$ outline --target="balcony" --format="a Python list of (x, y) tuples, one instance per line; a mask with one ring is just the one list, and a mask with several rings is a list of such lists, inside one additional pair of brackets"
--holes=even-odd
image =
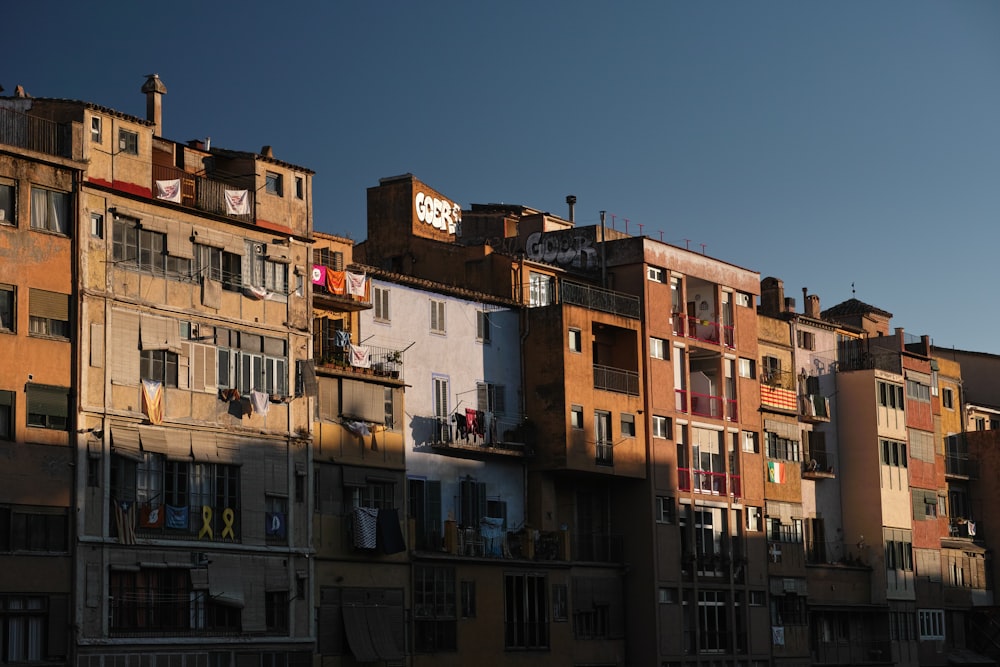
[(593, 533), (574, 535), (572, 542), (572, 560), (608, 563), (624, 563), (624, 539), (622, 535)]
[(522, 457), (526, 456), (534, 440), (534, 428), (531, 422), (520, 416), (499, 415), (477, 411), (476, 420), (470, 430), (467, 420), (457, 421), (457, 414), (451, 420), (437, 417), (419, 417), (414, 419), (430, 424), (431, 432), (429, 439), (431, 447), (439, 453), (468, 458), (475, 458), (482, 455), (488, 455)]
[(982, 539), (981, 532), (978, 527), (978, 523), (972, 520), (962, 517), (951, 518), (949, 526), (949, 533), (951, 537), (974, 539)]
[(639, 396), (639, 377), (637, 372), (595, 364), (593, 368), (594, 378), (594, 388), (607, 391), (635, 396)]
[[(675, 392), (676, 400), (676, 409), (680, 412), (689, 412), (693, 415), (718, 419), (725, 419), (729, 421), (737, 421), (738, 414), (736, 401), (725, 397), (699, 393), (677, 388)], [(690, 406), (687, 404), (690, 399)]]
[(562, 303), (581, 306), (589, 309), (634, 319), (640, 319), (640, 301), (637, 297), (605, 289), (593, 287), (577, 283), (562, 281), (560, 285), (560, 298)]
[(12, 109), (0, 108), (0, 143), (53, 156), (67, 158), (72, 158), (72, 133), (70, 124), (63, 124), (19, 112)]
[(735, 475), (718, 472), (713, 472), (687, 468), (678, 468), (678, 489), (683, 491), (723, 496), (727, 495), (737, 498), (741, 497), (741, 486), (740, 475)]
[(824, 451), (819, 450), (809, 451), (810, 460), (802, 462), (802, 478), (815, 480), (824, 479), (833, 479), (836, 477), (832, 458)]
[(675, 311), (672, 315), (673, 331), (674, 335), (715, 344), (721, 344), (727, 348), (734, 349), (735, 345), (734, 327), (730, 325), (725, 325), (717, 321), (695, 318)]
[(813, 423), (821, 423), (830, 421), (830, 411), (828, 398), (818, 394), (799, 395), (799, 416), (802, 421)]
[(978, 469), (977, 462), (969, 458), (968, 454), (947, 452), (945, 458), (945, 472), (946, 476), (970, 479), (978, 478)]
[(761, 405), (776, 409), (799, 415), (799, 402), (795, 390), (795, 376), (787, 371), (773, 370), (767, 370), (761, 374)]
[(320, 354), (316, 359), (317, 369), (345, 373), (360, 376), (371, 376), (383, 379), (398, 380), (402, 377), (403, 365), (401, 351), (391, 348), (376, 346), (364, 346), (367, 351), (367, 362), (362, 358), (352, 354), (350, 346), (336, 346), (336, 339), (328, 339), (320, 342), (319, 350)]
[(185, 207), (246, 222), (253, 222), (256, 218), (256, 205), (255, 190), (252, 179), (244, 179), (240, 181), (224, 181), (193, 174), (174, 167), (153, 164), (152, 169), (151, 191), (154, 197), (162, 200), (166, 198), (158, 195), (158, 182), (179, 183), (180, 190), (172, 201)]
[(890, 640), (872, 641), (845, 640), (838, 641), (818, 641), (813, 644), (812, 665), (885, 665), (894, 664)]

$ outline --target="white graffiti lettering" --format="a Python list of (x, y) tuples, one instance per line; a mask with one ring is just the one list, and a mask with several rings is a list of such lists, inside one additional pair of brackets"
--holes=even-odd
[(461, 207), (457, 204), (444, 200), (431, 197), (422, 192), (415, 194), (414, 203), (416, 214), (418, 220), (435, 228), (454, 234), (456, 230), (456, 225), (461, 222)]

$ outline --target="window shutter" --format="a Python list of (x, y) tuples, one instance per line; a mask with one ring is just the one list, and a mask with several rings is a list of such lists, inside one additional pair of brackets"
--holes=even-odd
[(69, 295), (39, 289), (31, 288), (29, 299), (29, 316), (65, 321), (69, 321)]
[(140, 373), (140, 357), (138, 353), (139, 331), (139, 317), (138, 313), (121, 310), (113, 310), (112, 315), (111, 348), (117, 352), (111, 357), (111, 381), (123, 384), (138, 384)]
[(28, 407), (29, 412), (34, 412), (63, 418), (68, 417), (69, 411), (68, 403), (69, 399), (68, 389), (35, 385), (28, 384), (26, 388)]
[(181, 351), (178, 357), (178, 372), (177, 387), (180, 389), (187, 389), (191, 388), (190, 372), (192, 352), (192, 343), (181, 343)]
[(426, 494), (426, 511), (425, 524), (428, 534), (435, 536), (436, 540), (435, 544), (429, 546), (434, 547), (440, 545), (443, 538), (443, 533), (441, 521), (441, 482), (437, 480), (425, 482)]
[(91, 323), (90, 328), (90, 366), (96, 368), (102, 368), (104, 365), (104, 324)]
[(493, 411), (496, 413), (505, 413), (505, 387), (502, 385), (492, 385), (493, 395)]
[(477, 409), (481, 411), (489, 411), (489, 385), (485, 383), (477, 383)]

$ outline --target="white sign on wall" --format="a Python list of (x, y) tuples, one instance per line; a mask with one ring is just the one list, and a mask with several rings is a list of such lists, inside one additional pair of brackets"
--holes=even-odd
[(417, 217), (419, 221), (452, 234), (456, 233), (456, 226), (461, 223), (461, 208), (458, 204), (429, 196), (422, 192), (415, 194), (414, 203)]

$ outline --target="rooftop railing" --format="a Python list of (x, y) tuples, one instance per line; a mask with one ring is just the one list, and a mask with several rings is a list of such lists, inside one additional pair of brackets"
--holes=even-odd
[(55, 156), (68, 158), (72, 157), (71, 126), (64, 124), (22, 113), (12, 109), (0, 108), (0, 143)]
[(582, 306), (592, 310), (596, 310), (634, 319), (640, 319), (640, 301), (637, 297), (601, 288), (594, 287), (572, 282), (562, 281), (560, 285), (561, 302)]

